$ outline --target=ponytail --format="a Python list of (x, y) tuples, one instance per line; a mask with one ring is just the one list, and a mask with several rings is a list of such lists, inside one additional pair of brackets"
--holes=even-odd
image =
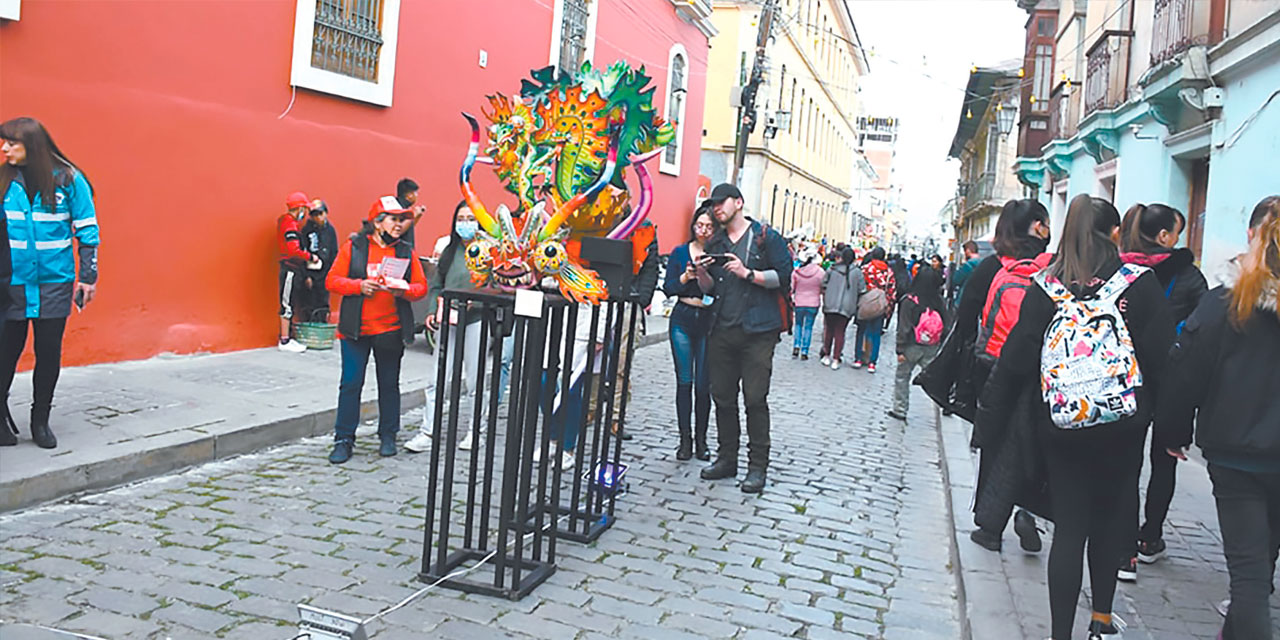
[(1118, 249), (1111, 239), (1111, 232), (1121, 225), (1119, 213), (1111, 203), (1101, 199), (1082, 194), (1075, 197), (1069, 206), (1057, 255), (1048, 268), (1049, 274), (1068, 286), (1075, 284), (1086, 286), (1104, 264), (1120, 259)]
[(1177, 232), (1180, 224), (1184, 229), (1186, 225), (1185, 216), (1175, 208), (1161, 204), (1144, 205), (1135, 203), (1125, 214), (1121, 226), (1122, 249), (1128, 253), (1154, 254), (1168, 251), (1155, 240), (1161, 231)]
[(1259, 305), (1266, 303), (1263, 296), (1272, 296), (1271, 305), (1277, 306), (1276, 314), (1280, 319), (1280, 290), (1268, 286), (1280, 277), (1280, 199), (1272, 197), (1262, 216), (1250, 243), (1248, 251), (1241, 261), (1242, 265), (1240, 277), (1231, 291), (1231, 322), (1238, 329), (1242, 329)]

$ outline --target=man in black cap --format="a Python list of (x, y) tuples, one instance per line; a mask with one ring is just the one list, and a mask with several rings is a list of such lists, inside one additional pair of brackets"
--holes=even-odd
[(719, 446), (716, 461), (701, 472), (701, 478), (710, 480), (736, 477), (741, 433), (737, 398), (741, 387), (747, 413), (748, 451), (747, 475), (741, 486), (742, 492), (759, 493), (764, 487), (770, 451), (770, 418), (767, 400), (770, 384), (774, 349), (784, 325), (783, 313), (793, 265), (785, 239), (773, 229), (745, 216), (741, 191), (731, 184), (716, 185), (710, 197), (715, 206), (715, 217), (722, 227), (707, 244), (707, 254), (699, 259), (697, 274), (702, 290), (715, 296), (713, 325), (708, 348), (708, 363), (715, 406)]

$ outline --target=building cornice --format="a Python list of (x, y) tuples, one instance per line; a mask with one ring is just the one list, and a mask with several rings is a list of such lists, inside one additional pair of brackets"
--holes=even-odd
[(709, 39), (719, 34), (712, 21), (713, 9), (710, 0), (670, 0), (678, 15), (687, 22), (694, 26)]
[[(756, 146), (748, 146), (745, 152), (749, 155), (755, 153), (763, 156), (767, 159), (783, 166), (789, 170), (837, 194), (842, 198), (847, 199), (853, 197), (851, 192), (833, 185), (777, 154), (768, 148)], [(720, 145), (718, 150), (728, 153), (733, 153), (735, 148), (731, 145)]]

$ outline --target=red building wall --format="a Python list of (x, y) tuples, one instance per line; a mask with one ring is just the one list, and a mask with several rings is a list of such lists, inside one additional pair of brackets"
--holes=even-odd
[[(486, 94), (515, 92), (530, 69), (547, 65), (551, 43), (551, 0), (481, 0), (401, 3), (393, 107), (385, 108), (300, 89), (287, 115), (295, 4), (292, 0), (175, 2), (24, 0), (21, 21), (0, 23), (0, 120), (25, 115), (43, 120), (60, 146), (93, 180), (102, 238), (98, 298), (68, 325), (63, 361), (69, 365), (145, 358), (163, 352), (228, 351), (270, 345), (278, 329), (274, 227), (286, 194), (298, 188), (327, 201), (341, 239), (357, 228), (375, 197), (389, 193), (402, 175), (418, 179), (429, 212), (417, 231), (418, 247), (426, 249), (448, 229), (448, 217), (459, 196), (455, 180), (469, 135), (460, 111), (480, 112)], [(604, 65), (620, 58), (648, 67), (656, 85), (655, 103), (663, 109), (669, 46), (679, 40), (689, 52), (690, 75), (680, 177), (655, 173), (655, 220), (664, 252), (685, 237), (697, 176), (708, 39), (677, 16), (669, 0), (594, 0), (600, 3), (594, 61)], [(480, 192), (494, 206), (504, 199), (490, 171), (476, 168)], [(478, 67), (479, 50), (489, 51), (487, 68)]]

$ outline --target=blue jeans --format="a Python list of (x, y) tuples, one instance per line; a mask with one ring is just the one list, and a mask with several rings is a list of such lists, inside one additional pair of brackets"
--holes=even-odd
[(356, 340), (340, 339), (342, 365), (338, 404), (335, 425), (335, 440), (353, 440), (359, 420), (362, 389), (371, 352), (375, 360), (375, 372), (378, 385), (379, 428), (378, 433), (380, 438), (394, 437), (399, 432), (401, 400), (399, 382), (401, 362), (404, 351), (404, 344), (401, 332), (397, 330), (388, 333), (362, 337)]
[[(855, 343), (855, 361), (873, 365), (878, 362), (881, 344), (881, 335), (884, 327), (885, 317), (869, 320), (858, 320)], [(864, 337), (869, 341), (870, 352), (864, 360), (863, 345)]]
[(703, 443), (708, 426), (711, 407), (710, 372), (707, 363), (708, 333), (677, 325), (669, 325), (669, 337), (677, 381), (677, 392), (676, 405), (679, 431), (686, 437), (691, 433), (691, 426), (695, 426), (699, 444)]
[[(560, 406), (552, 413), (550, 437), (553, 442), (563, 440), (564, 451), (569, 452), (574, 450), (585, 418), (583, 411), (583, 399), (586, 373), (572, 383), (568, 392), (562, 399)], [(543, 401), (554, 403), (552, 399), (561, 381), (549, 379), (548, 373), (543, 372)]]
[(810, 348), (814, 323), (818, 311), (818, 307), (794, 307), (796, 328), (793, 341), (793, 349), (798, 350), (803, 354), (807, 355)]

